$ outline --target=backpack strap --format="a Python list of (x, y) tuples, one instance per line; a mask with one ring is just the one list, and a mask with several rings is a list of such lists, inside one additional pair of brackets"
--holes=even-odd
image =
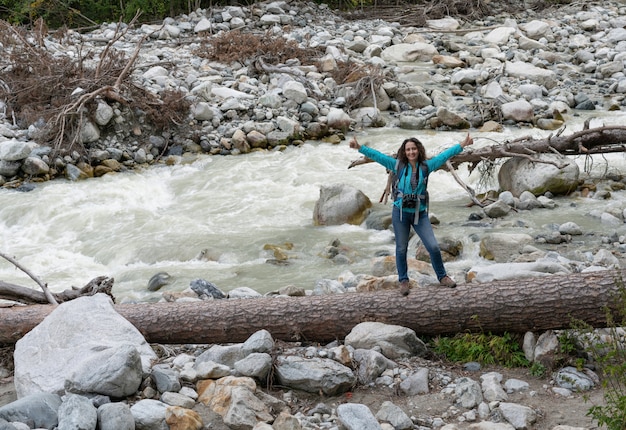
[(398, 184), (401, 176), (406, 170), (406, 165), (397, 158), (395, 166), (395, 172), (391, 172), (394, 176), (392, 186), (392, 201), (395, 201), (398, 197), (399, 192), (398, 189)]
[(429, 172), (427, 164), (425, 162), (421, 162), (420, 165), (420, 169), (422, 170), (423, 180), (425, 188), (424, 197), (424, 204), (425, 202), (427, 209), (425, 210), (428, 210), (429, 198), (429, 194), (427, 189)]

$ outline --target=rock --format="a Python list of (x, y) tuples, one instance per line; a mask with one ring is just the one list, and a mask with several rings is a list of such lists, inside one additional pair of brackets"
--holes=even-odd
[(540, 195), (550, 192), (555, 195), (566, 194), (574, 190), (578, 186), (579, 169), (577, 165), (570, 160), (557, 155), (543, 154), (539, 158), (565, 165), (565, 167), (559, 168), (552, 164), (530, 162), (527, 158), (514, 157), (506, 161), (499, 170), (498, 179), (501, 188), (512, 192), (514, 196), (518, 196), (524, 191), (529, 191), (536, 195)]
[(131, 324), (114, 310), (110, 298), (102, 293), (94, 296), (84, 296), (61, 304), (38, 325), (15, 344), (15, 386), (19, 398), (41, 392), (64, 393), (66, 389), (74, 392), (95, 393), (117, 397), (123, 397), (135, 392), (141, 382), (143, 373), (148, 371), (151, 360), (155, 358), (155, 354), (143, 337)]
[(523, 246), (532, 243), (532, 237), (526, 234), (488, 233), (480, 241), (480, 256), (489, 260), (494, 260), (497, 262), (507, 262), (511, 256), (519, 253)]
[(23, 396), (14, 402), (4, 406), (0, 407), (0, 418), (10, 422), (14, 421), (24, 423), (29, 423), (36, 428), (55, 428), (58, 424), (58, 411), (62, 401), (59, 395), (50, 393), (41, 392)]
[(306, 358), (294, 356), (281, 356), (275, 363), (275, 374), (280, 384), (295, 389), (315, 393), (321, 392), (327, 395), (334, 395), (345, 392), (356, 382), (356, 378), (351, 370), (347, 367), (333, 360), (321, 358)]
[(29, 142), (19, 141), (15, 139), (0, 141), (0, 160), (7, 162), (23, 160), (29, 156), (31, 152), (33, 147), (33, 143)]
[(91, 401), (85, 397), (73, 394), (65, 396), (63, 401), (58, 410), (58, 415), (59, 419), (58, 428), (89, 429), (95, 429), (97, 422), (97, 411)]
[(107, 403), (100, 406), (97, 411), (97, 425), (100, 430), (135, 430), (135, 422), (129, 406), (127, 404), (119, 402)]
[(374, 322), (365, 322), (359, 324), (352, 329), (345, 339), (345, 344), (356, 349), (361, 348), (365, 348), (369, 349), (378, 346), (386, 357), (393, 359), (415, 355), (423, 355), (426, 351), (426, 346), (416, 335), (412, 330), (402, 327)]
[(201, 381), (198, 385), (198, 390), (199, 396), (198, 401), (204, 404), (223, 418), (225, 424), (232, 428), (251, 428), (259, 422), (265, 422), (273, 420), (272, 416), (269, 412), (268, 406), (255, 396), (256, 386), (252, 378), (227, 376), (218, 380), (207, 380)]
[(340, 225), (346, 223), (358, 225), (364, 221), (367, 215), (367, 210), (373, 205), (368, 197), (360, 191), (354, 188), (344, 184), (336, 184), (329, 186), (322, 186), (320, 190), (320, 199), (316, 202), (313, 214), (313, 221), (315, 225)]
[(367, 406), (362, 404), (345, 403), (337, 406), (337, 412), (338, 420), (346, 430), (379, 430), (381, 429), (380, 425), (371, 411)]

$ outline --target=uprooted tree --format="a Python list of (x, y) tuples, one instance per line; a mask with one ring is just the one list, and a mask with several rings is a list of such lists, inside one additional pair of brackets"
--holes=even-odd
[[(140, 49), (147, 36), (137, 42), (135, 50), (129, 57), (122, 51), (115, 48), (116, 42), (123, 38), (139, 17), (139, 13), (125, 26), (118, 24), (114, 35), (99, 53), (88, 51), (81, 39), (74, 41), (77, 51), (75, 57), (67, 55), (56, 55), (45, 44), (49, 31), (42, 19), (35, 21), (32, 32), (0, 20), (0, 45), (5, 47), (0, 63), (0, 100), (4, 101), (8, 109), (6, 116), (13, 119), (14, 123), (21, 126), (33, 124), (39, 126), (39, 130), (34, 137), (40, 144), (51, 147), (54, 155), (64, 156), (75, 151), (88, 155), (80, 137), (87, 118), (92, 117), (100, 100), (116, 104), (139, 122), (136, 112), (141, 112), (147, 119), (147, 123), (156, 130), (166, 130), (184, 123), (184, 115), (190, 104), (179, 90), (167, 90), (158, 96), (135, 84), (131, 78), (131, 73), (138, 67), (136, 63)], [(60, 30), (53, 33), (53, 37), (62, 39), (76, 36)]]
[[(473, 190), (461, 181), (453, 170), (462, 163), (468, 163), (470, 173), (482, 163), (492, 164), (497, 160), (502, 158), (521, 157), (537, 163), (548, 163), (560, 168), (566, 166), (553, 160), (541, 159), (540, 154), (560, 154), (564, 156), (591, 156), (597, 154), (602, 154), (620, 152), (626, 152), (626, 126), (605, 126), (589, 129), (589, 121), (586, 121), (582, 130), (567, 135), (563, 135), (565, 128), (560, 129), (556, 134), (543, 138), (522, 137), (514, 140), (479, 148), (468, 147), (462, 153), (452, 157), (444, 166), (454, 175), (456, 179), (470, 195), (475, 204), (482, 206), (482, 202), (477, 199)], [(373, 161), (364, 156), (350, 164), (348, 168), (371, 162)], [(391, 185), (391, 173), (381, 200), (386, 201)]]

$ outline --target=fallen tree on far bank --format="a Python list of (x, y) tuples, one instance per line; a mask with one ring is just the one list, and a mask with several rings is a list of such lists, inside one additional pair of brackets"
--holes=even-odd
[[(448, 335), (461, 332), (514, 333), (571, 328), (574, 320), (596, 327), (606, 327), (608, 311), (615, 316), (623, 305), (625, 270), (608, 270), (588, 273), (476, 284), (461, 284), (455, 290), (435, 286), (414, 288), (408, 297), (401, 296), (396, 289), (376, 292), (351, 293), (319, 296), (247, 299), (243, 300), (232, 299), (176, 303), (117, 304), (114, 308), (138, 329), (150, 343), (176, 344), (181, 343), (221, 343), (242, 342), (258, 330), (267, 329), (277, 340), (294, 341), (326, 342), (344, 338), (359, 322), (374, 321), (411, 328), (420, 336)], [(0, 344), (11, 344), (16, 342), (56, 308), (51, 305), (32, 305), (0, 308)]]
[[(474, 147), (468, 147), (461, 153), (451, 158), (443, 167), (452, 173), (459, 184), (467, 191), (474, 203), (480, 206), (484, 205), (476, 198), (474, 190), (463, 182), (454, 171), (461, 163), (468, 163), (470, 173), (482, 163), (492, 167), (495, 161), (502, 158), (520, 157), (525, 158), (533, 162), (553, 164), (558, 168), (563, 168), (566, 164), (560, 164), (552, 159), (548, 160), (539, 158), (541, 154), (560, 154), (564, 156), (589, 156), (593, 155), (620, 152), (626, 152), (626, 126), (606, 126), (589, 129), (589, 120), (584, 123), (583, 130), (567, 135), (562, 135), (566, 128), (561, 128), (555, 135), (551, 134), (547, 137), (538, 139), (526, 136), (514, 140), (478, 148)], [(386, 203), (391, 189), (392, 176), (391, 173), (380, 201)], [(364, 156), (350, 163), (349, 168), (372, 162), (372, 160)]]

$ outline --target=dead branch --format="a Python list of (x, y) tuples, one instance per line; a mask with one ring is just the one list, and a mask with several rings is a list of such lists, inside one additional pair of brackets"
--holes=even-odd
[(33, 304), (44, 304), (51, 303), (56, 304), (68, 301), (83, 296), (90, 296), (99, 293), (104, 293), (110, 296), (115, 301), (112, 290), (114, 279), (102, 276), (93, 279), (82, 288), (77, 288), (73, 287), (60, 293), (48, 293), (53, 301), (50, 301), (44, 293), (25, 287), (1, 281), (0, 282), (0, 299), (28, 305)]
[[(485, 206), (477, 201), (473, 190), (462, 183), (453, 171), (462, 163), (470, 163), (470, 172), (481, 164), (489, 163), (501, 158), (522, 157), (537, 163), (551, 164), (561, 169), (566, 165), (553, 160), (541, 159), (536, 155), (547, 153), (555, 153), (567, 156), (586, 155), (620, 152), (626, 152), (626, 126), (605, 126), (592, 129), (588, 129), (588, 125), (582, 130), (563, 137), (560, 132), (555, 136), (550, 135), (546, 138), (536, 139), (526, 136), (509, 141), (479, 148), (474, 147), (465, 149), (462, 153), (455, 156), (446, 162), (446, 166), (458, 182), (468, 193), (473, 202), (481, 206)], [(361, 157), (349, 164), (348, 168), (372, 162), (372, 160), (365, 157)], [(390, 188), (389, 179), (381, 198), (386, 203)]]
[(296, 68), (283, 66), (277, 66), (268, 64), (262, 56), (260, 56), (254, 61), (255, 68), (266, 73), (280, 73), (290, 75), (297, 81), (301, 83), (319, 99), (325, 98), (324, 96), (316, 87), (312, 85), (309, 79), (307, 79), (302, 71)]
[[(536, 154), (557, 152), (563, 155), (569, 156), (621, 152), (625, 152), (626, 132), (626, 126), (604, 126), (591, 129), (585, 129), (566, 136), (560, 135), (537, 139), (525, 137), (501, 144), (467, 150), (451, 159), (454, 168), (463, 162), (479, 162), (485, 160), (494, 160), (500, 158), (506, 158), (514, 156), (524, 156), (530, 149)], [(549, 162), (548, 160), (537, 160), (544, 163)]]
[(471, 199), (476, 205), (480, 207), (486, 206), (476, 198), (476, 195), (474, 190), (462, 181), (456, 172), (449, 160), (445, 163), (448, 170), (453, 176), (456, 181), (464, 188), (469, 195)]
[(40, 280), (33, 274), (28, 270), (21, 265), (18, 261), (11, 257), (5, 254), (0, 252), (0, 257), (4, 258), (26, 274), (38, 284), (41, 288), (48, 303), (56, 305), (58, 303), (55, 299), (51, 294), (47, 287), (47, 285)]
[[(101, 71), (101, 67), (103, 63), (102, 59), (107, 58), (109, 53), (112, 48), (113, 44), (120, 40), (128, 31), (134, 24), (141, 15), (141, 11), (139, 9), (133, 18), (129, 23), (127, 27), (122, 31), (120, 31), (121, 27), (121, 20), (117, 25), (115, 34), (107, 44), (100, 56), (101, 60), (98, 64), (96, 68), (95, 75), (95, 79), (99, 79)], [(141, 42), (143, 42), (143, 38)]]
[(133, 65), (136, 61), (141, 47), (148, 36), (149, 35), (144, 35), (139, 41), (131, 59), (128, 62), (123, 70), (118, 77), (113, 87), (118, 91), (121, 83), (127, 76)]

